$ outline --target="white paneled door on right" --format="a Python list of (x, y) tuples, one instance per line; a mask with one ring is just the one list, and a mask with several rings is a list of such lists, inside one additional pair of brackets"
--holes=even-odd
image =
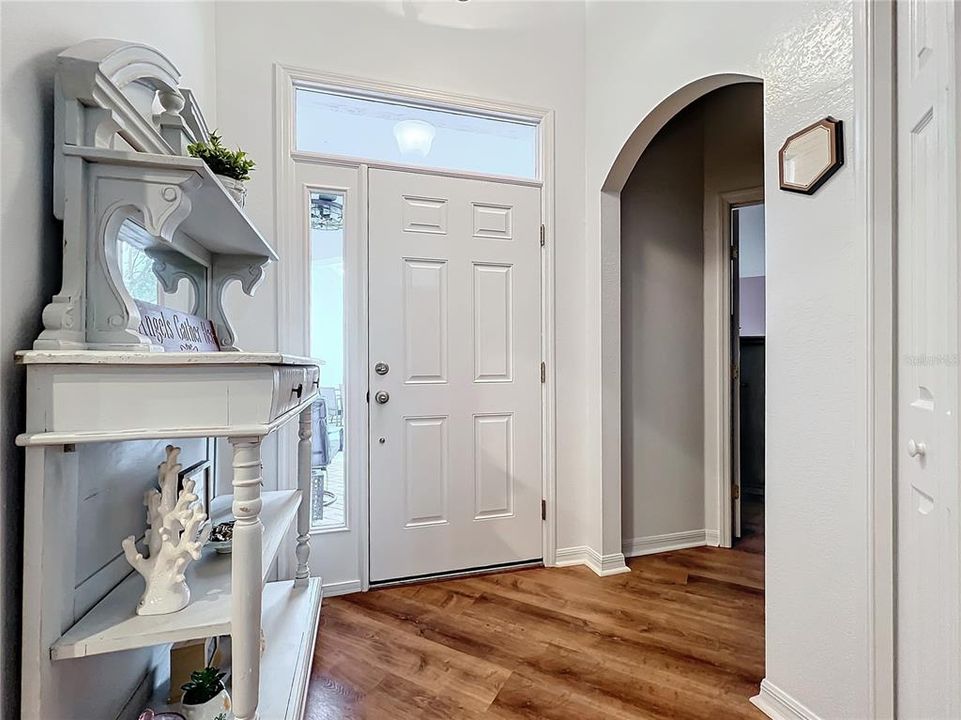
[(374, 582), (450, 572), (537, 559), (542, 557), (540, 402), (540, 189), (532, 186), (372, 168), (369, 175), (370, 580)]
[(959, 588), (958, 351), (958, 148), (955, 4), (930, 0), (900, 0), (897, 4), (898, 44), (898, 353), (897, 632), (896, 637), (897, 717), (906, 720), (956, 720), (961, 717), (961, 592)]

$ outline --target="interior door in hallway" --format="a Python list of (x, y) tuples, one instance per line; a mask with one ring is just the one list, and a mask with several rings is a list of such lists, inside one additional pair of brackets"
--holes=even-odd
[(540, 402), (540, 189), (534, 186), (372, 168), (369, 175), (370, 578), (372, 582), (441, 573), (535, 559), (542, 557)]
[(904, 719), (947, 720), (961, 717), (959, 613), (961, 609), (959, 588), (958, 421), (958, 270), (957, 177), (958, 169), (955, 23), (957, 10), (952, 3), (907, 0), (898, 3), (898, 365), (897, 662), (897, 716)]

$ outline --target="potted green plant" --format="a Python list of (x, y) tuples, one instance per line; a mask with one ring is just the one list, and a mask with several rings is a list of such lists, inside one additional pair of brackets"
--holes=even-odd
[(206, 668), (192, 672), (190, 681), (181, 686), (184, 692), (181, 702), (181, 710), (186, 720), (217, 720), (222, 714), (230, 719), (231, 701), (223, 682), (224, 673), (213, 667)]
[(250, 179), (250, 172), (255, 168), (255, 162), (247, 157), (246, 153), (239, 148), (233, 151), (223, 145), (221, 137), (213, 130), (208, 139), (189, 144), (187, 150), (190, 156), (201, 159), (220, 180), (239, 206), (244, 207), (246, 188), (245, 182)]

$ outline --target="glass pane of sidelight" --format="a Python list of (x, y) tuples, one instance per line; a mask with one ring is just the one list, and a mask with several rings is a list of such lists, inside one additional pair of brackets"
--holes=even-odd
[(306, 88), (296, 88), (296, 148), (301, 151), (369, 160), (379, 162), (529, 179), (538, 178), (538, 125), (532, 122), (418, 106), (397, 100), (379, 99)]
[(314, 529), (330, 529), (346, 527), (346, 488), (344, 392), (346, 336), (345, 327), (344, 238), (344, 194), (313, 190), (309, 196), (309, 280), (310, 284), (309, 329), (309, 355), (323, 361), (320, 378), (320, 399), (313, 405), (313, 432), (311, 522)]

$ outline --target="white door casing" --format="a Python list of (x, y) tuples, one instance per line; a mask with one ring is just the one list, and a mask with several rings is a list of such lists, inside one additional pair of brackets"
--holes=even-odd
[(898, 3), (898, 343), (897, 636), (897, 717), (942, 720), (961, 717), (959, 606), (958, 429), (958, 326), (957, 125), (954, 4), (950, 3), (907, 0)]
[(729, 223), (730, 246), (729, 250), (730, 262), (729, 268), (730, 278), (730, 304), (729, 327), (731, 357), (730, 374), (730, 388), (731, 428), (730, 439), (732, 489), (733, 501), (731, 509), (733, 515), (733, 538), (740, 538), (742, 534), (741, 519), (741, 453), (740, 378), (740, 281), (739, 274), (740, 226), (736, 208), (732, 208), (725, 221)]
[[(449, 177), (425, 173), (372, 169), (369, 174), (370, 579), (375, 582), (537, 559), (542, 557), (541, 486), (540, 189), (527, 185)], [(387, 364), (386, 374), (376, 372), (378, 362)]]

